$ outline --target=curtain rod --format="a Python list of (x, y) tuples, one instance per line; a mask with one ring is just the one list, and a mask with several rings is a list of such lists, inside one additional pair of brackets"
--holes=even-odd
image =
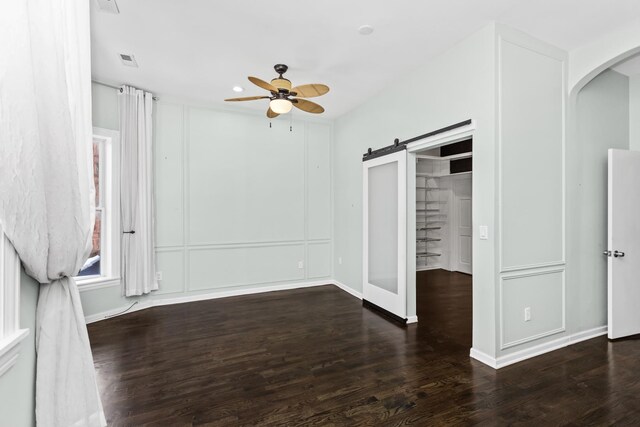
[[(116, 86), (93, 80), (90, 80), (94, 83), (102, 85), (113, 89), (119, 90), (122, 89), (118, 86)], [(155, 96), (154, 96), (151, 98), (155, 101), (159, 101), (159, 98)]]

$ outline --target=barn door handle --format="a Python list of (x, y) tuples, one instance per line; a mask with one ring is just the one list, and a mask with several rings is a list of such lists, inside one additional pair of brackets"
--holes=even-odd
[(625, 253), (620, 251), (615, 250), (613, 254), (613, 256), (617, 258), (618, 257), (624, 257), (625, 255)]

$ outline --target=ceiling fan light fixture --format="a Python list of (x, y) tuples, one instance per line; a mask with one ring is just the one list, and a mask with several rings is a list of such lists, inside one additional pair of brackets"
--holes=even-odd
[(292, 107), (293, 106), (291, 101), (287, 99), (274, 99), (270, 101), (270, 107), (272, 111), (278, 114), (285, 114), (291, 111)]

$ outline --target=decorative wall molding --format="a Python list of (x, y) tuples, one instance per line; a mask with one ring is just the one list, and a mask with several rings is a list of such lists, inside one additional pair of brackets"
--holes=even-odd
[(548, 268), (563, 267), (563, 269), (566, 265), (566, 263), (563, 259), (558, 261), (544, 263), (524, 265), (508, 267), (503, 268), (499, 273), (508, 273), (525, 271)]
[[(500, 272), (517, 271), (566, 264), (566, 143), (567, 65), (568, 58), (566, 53), (555, 47), (543, 42), (536, 40), (521, 32), (499, 24), (499, 31), (496, 39), (497, 59), (497, 124), (498, 180), (498, 225), (497, 229), (498, 251), (498, 263)], [(502, 69), (503, 59), (503, 47), (505, 43), (516, 46), (531, 52), (557, 61), (562, 64), (562, 121), (561, 144), (561, 172), (562, 180), (560, 184), (562, 193), (561, 198), (562, 205), (559, 214), (561, 218), (561, 228), (560, 259), (539, 263), (529, 264), (505, 265), (504, 250), (505, 245), (503, 227), (504, 214), (503, 209), (503, 167), (504, 162), (503, 155), (503, 147), (505, 143), (503, 135), (503, 123), (502, 116), (503, 112), (502, 87), (503, 73)]]
[(0, 376), (7, 372), (17, 361), (19, 354), (20, 342), (28, 335), (29, 329), (19, 329), (20, 316), (19, 312), (20, 308), (20, 286), (21, 282), (20, 277), (21, 272), (20, 267), (20, 260), (13, 246), (3, 232), (1, 224), (0, 227)]
[[(566, 283), (565, 270), (564, 265), (556, 268), (548, 268), (536, 270), (524, 270), (502, 275), (500, 278), (498, 293), (499, 293), (499, 327), (500, 349), (503, 350), (534, 341), (553, 335), (561, 333), (566, 331)], [(504, 306), (503, 290), (505, 283), (511, 280), (516, 280), (521, 278), (552, 274), (557, 274), (560, 273), (562, 278), (562, 299), (561, 303), (562, 317), (562, 321), (560, 326), (546, 331), (516, 340), (505, 342), (505, 338), (504, 333), (505, 329), (504, 320), (504, 314), (503, 310)]]

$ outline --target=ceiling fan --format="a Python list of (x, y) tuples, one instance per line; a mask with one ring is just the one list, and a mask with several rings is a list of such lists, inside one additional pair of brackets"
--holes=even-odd
[(281, 114), (285, 114), (292, 110), (293, 105), (297, 108), (310, 113), (319, 114), (325, 111), (323, 107), (315, 103), (301, 98), (308, 98), (320, 96), (329, 92), (329, 87), (323, 84), (308, 84), (292, 87), (291, 81), (282, 76), (288, 70), (288, 66), (283, 64), (278, 64), (273, 67), (279, 75), (268, 83), (256, 77), (248, 77), (249, 80), (256, 85), (270, 92), (270, 96), (256, 96), (225, 99), (225, 101), (247, 101), (263, 99), (270, 99), (269, 108), (266, 113), (268, 118), (275, 118)]

